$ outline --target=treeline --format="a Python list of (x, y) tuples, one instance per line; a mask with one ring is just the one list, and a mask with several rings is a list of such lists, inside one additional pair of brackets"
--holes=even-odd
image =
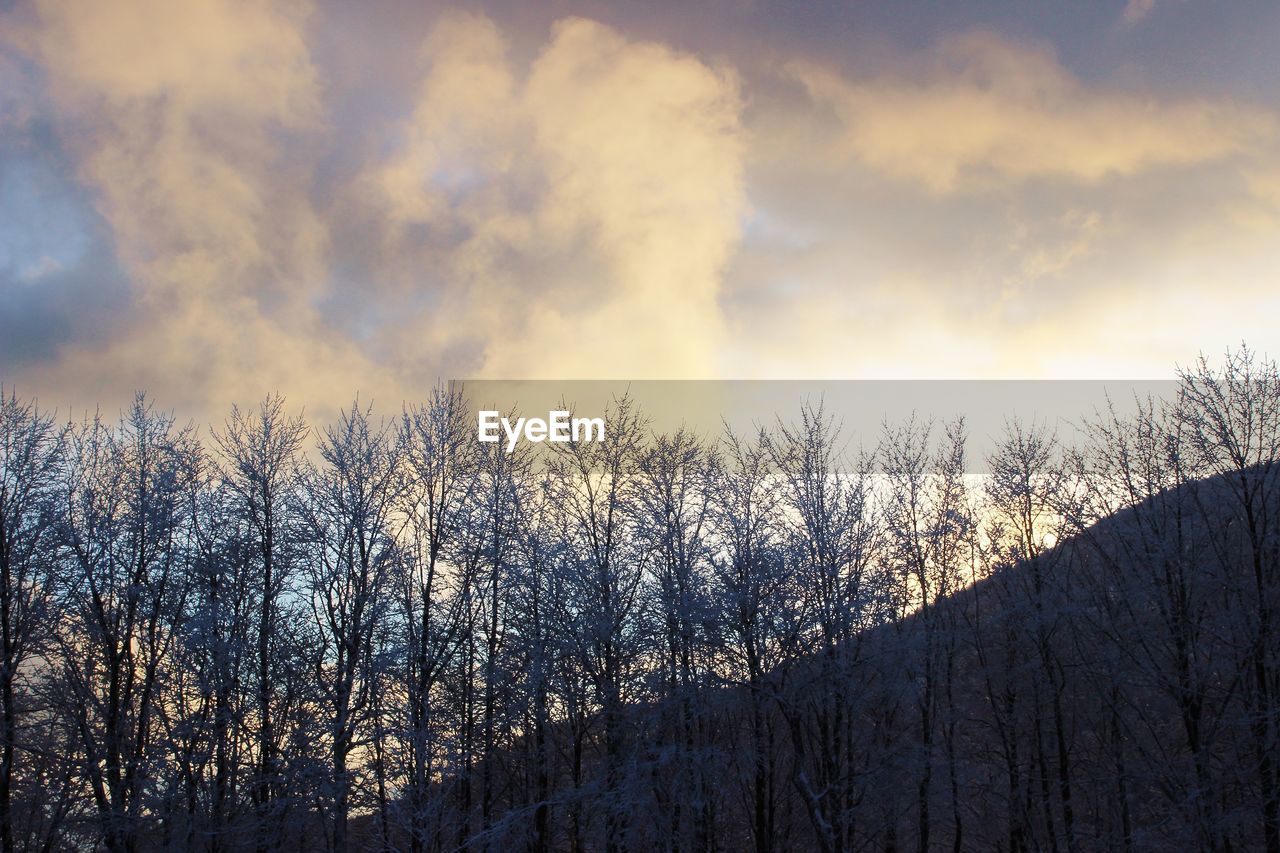
[(653, 434), (632, 400), (618, 399), (607, 414), (608, 442), (548, 445), (538, 452), (480, 443), (463, 389), (439, 387), (427, 403), (385, 420), (356, 403), (333, 425), (313, 430), (277, 397), (232, 415), (204, 439), (141, 397), (118, 419), (64, 424), (10, 392), (0, 397), (0, 842), (9, 850), (814, 850), (1280, 849), (1280, 467), (1280, 376), (1275, 365), (1243, 350), (1184, 372), (1175, 399), (1140, 401), (1136, 414), (1094, 413), (1078, 446), (1064, 448), (1042, 425), (1011, 423), (978, 478), (967, 474), (963, 422), (886, 424), (876, 449), (854, 453), (819, 402), (750, 435)]

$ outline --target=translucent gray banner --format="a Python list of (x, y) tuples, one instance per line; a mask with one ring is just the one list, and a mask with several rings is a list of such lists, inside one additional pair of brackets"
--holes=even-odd
[[(729, 429), (741, 436), (799, 420), (803, 407), (819, 407), (841, 427), (841, 437), (851, 453), (874, 450), (885, 430), (911, 419), (934, 422), (939, 434), (944, 423), (963, 417), (968, 436), (967, 465), (973, 473), (983, 473), (987, 457), (1012, 421), (1046, 428), (1066, 447), (1076, 442), (1085, 423), (1112, 410), (1122, 418), (1137, 411), (1138, 403), (1173, 399), (1179, 386), (1175, 380), (686, 380), (453, 380), (453, 387), (461, 388), (473, 412), (472, 423), (505, 448), (520, 418), (543, 421), (530, 433), (522, 426), (516, 440), (542, 443), (573, 433), (573, 419), (604, 418), (606, 441), (610, 434), (608, 418), (617, 401), (627, 397), (646, 419), (650, 433), (669, 433), (683, 427), (712, 440)], [(487, 426), (481, 424), (481, 412), (489, 412)], [(585, 435), (588, 424), (580, 423), (579, 435)]]

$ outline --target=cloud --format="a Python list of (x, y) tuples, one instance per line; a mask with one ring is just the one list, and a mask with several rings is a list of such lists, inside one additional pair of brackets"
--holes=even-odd
[(415, 272), (434, 270), (438, 289), (423, 320), (437, 350), (478, 351), (473, 368), (489, 376), (537, 376), (714, 374), (719, 368), (720, 329), (717, 302), (724, 267), (735, 244), (745, 207), (741, 102), (736, 75), (652, 42), (633, 42), (609, 27), (579, 17), (561, 20), (524, 76), (512, 69), (503, 35), (489, 18), (453, 13), (442, 20), (425, 43), (430, 65), (398, 155), (365, 174), (359, 203), (377, 219), (382, 273), (403, 278), (403, 289), (413, 290)]
[[(129, 279), (127, 316), (103, 337), (47, 326), (65, 338), (58, 352), (24, 342), (24, 379), (75, 400), (121, 400), (140, 387), (187, 411), (211, 411), (275, 388), (333, 408), (357, 387), (388, 400), (417, 396), (441, 375), (712, 375), (719, 369), (719, 288), (745, 207), (739, 82), (732, 71), (582, 18), (563, 19), (523, 68), (508, 58), (507, 34), (483, 14), (445, 13), (421, 47), (424, 69), (407, 120), (378, 130), (388, 144), (354, 173), (338, 171), (329, 200), (317, 199), (312, 182), (324, 156), (350, 159), (354, 151), (328, 151), (330, 110), (306, 37), (314, 12), (306, 4), (204, 0), (180, 6), (153, 0), (110, 5), (73, 0), (34, 4), (10, 16), (12, 42), (43, 71), (51, 122), (110, 234), (114, 257)], [(5, 300), (6, 315), (38, 316), (30, 293), (13, 291)]]
[(1074, 76), (1050, 52), (980, 33), (953, 37), (924, 52), (899, 51), (862, 74), (806, 60), (777, 65), (783, 85), (756, 88), (752, 102), (751, 221), (722, 302), (737, 363), (751, 376), (1061, 376), (1112, 375), (1167, 375), (1173, 364), (1243, 337), (1256, 342), (1275, 338), (1250, 306), (1264, 304), (1280, 263), (1280, 223), (1273, 178), (1278, 140), (1274, 113), (1257, 105), (1138, 93)]
[(105, 341), (82, 336), (28, 372), (33, 382), (81, 400), (94, 393), (116, 400), (141, 387), (188, 411), (213, 411), (274, 388), (333, 408), (357, 388), (390, 402), (419, 397), (440, 375), (712, 375), (719, 369), (719, 290), (745, 206), (739, 84), (732, 71), (578, 17), (560, 21), (527, 68), (508, 59), (506, 35), (482, 14), (446, 13), (423, 43), (424, 66), (410, 117), (382, 131), (391, 144), (353, 173), (337, 173), (331, 202), (315, 197), (311, 182), (325, 151), (330, 114), (305, 36), (311, 12), (302, 4), (208, 0), (180, 8), (157, 0), (137, 0), (108, 9), (92, 2), (36, 4), (21, 19), (21, 48), (45, 68), (57, 128), (112, 235), (134, 295), (126, 325)]
[(384, 9), (352, 36), (348, 9), (289, 0), (93, 3), (73, 0), (25, 4), (5, 14), (0, 65), (3, 174), (30, 174), (25, 190), (0, 194), (0, 353), (7, 376), (53, 401), (118, 404), (139, 387), (204, 420), (278, 388), (322, 419), (359, 389), (386, 410), (423, 395), (438, 377), (1062, 375), (1111, 363), (1167, 372), (1170, 362), (1245, 336), (1267, 346), (1260, 305), (1280, 263), (1276, 114), (1249, 102), (1138, 87), (1140, 75), (1080, 67), (1079, 56), (985, 31), (954, 33), (921, 50), (865, 38), (867, 50), (843, 59), (792, 36), (760, 51), (763, 38), (683, 38), (675, 11), (652, 19), (599, 9), (606, 22), (530, 12), (521, 22), (480, 12)]
[[(855, 162), (939, 192), (984, 188), (1040, 178), (1096, 183), (1155, 169), (1201, 163), (1261, 149), (1275, 138), (1277, 126), (1272, 115), (1215, 100), (1188, 98), (1165, 99), (1086, 86), (1042, 47), (1017, 45), (986, 31), (947, 37), (909, 73), (853, 79), (805, 60), (788, 63), (785, 72), (802, 86), (814, 109), (806, 144), (823, 153), (832, 167)], [(817, 121), (828, 115), (829, 125)]]
[(292, 137), (313, 131), (322, 121), (319, 84), (303, 36), (308, 9), (303, 5), (200, 0), (181, 4), (144, 0), (109, 4), (58, 1), (35, 3), (16, 22), (18, 45), (43, 67), (54, 112), (51, 119), (113, 235), (117, 255), (132, 281), (134, 296), (127, 323), (107, 342), (85, 339), (64, 350), (61, 360), (34, 371), (35, 383), (58, 385), (82, 401), (92, 392), (117, 400), (142, 387), (189, 411), (216, 409), (235, 398), (276, 388), (305, 397), (328, 397), (330, 387), (387, 387), (379, 370), (345, 342), (328, 335), (311, 302), (310, 287), (323, 276), (325, 230), (307, 201), (308, 163), (290, 144)]

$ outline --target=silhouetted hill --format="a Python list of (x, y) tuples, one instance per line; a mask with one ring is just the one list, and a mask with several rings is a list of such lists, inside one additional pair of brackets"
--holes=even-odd
[[(819, 849), (823, 830), (844, 849), (914, 849), (920, 844), (920, 802), (928, 798), (929, 849), (1001, 850), (1260, 849), (1257, 728), (1246, 678), (1258, 642), (1275, 645), (1275, 635), (1259, 636), (1253, 564), (1237, 474), (1165, 488), (1083, 529), (1032, 559), (999, 565), (988, 576), (904, 618), (864, 630), (839, 648), (789, 661), (765, 673), (756, 685), (729, 684), (693, 699), (629, 704), (625, 719), (634, 743), (625, 795), (650, 805), (680, 747), (645, 748), (673, 740), (664, 727), (694, 726), (709, 734), (710, 746), (698, 747), (697, 762), (705, 782), (693, 800), (669, 801), (659, 816), (686, 822), (690, 811), (712, 805), (718, 849), (749, 849), (754, 818), (750, 793), (757, 768), (765, 775), (768, 819), (788, 850)], [(1275, 572), (1276, 470), (1245, 472), (1251, 487), (1265, 493), (1269, 571)], [(594, 784), (557, 798), (551, 807), (600, 809), (610, 798)], [(516, 812), (489, 833), (503, 847), (524, 836), (532, 811)], [(499, 774), (518, 776), (531, 742), (525, 737), (503, 754)], [(598, 760), (597, 724), (587, 723), (585, 759), (588, 769)], [(646, 825), (631, 823), (628, 828), (631, 849), (649, 849)], [(771, 749), (759, 768), (749, 746), (758, 738)], [(827, 778), (839, 765), (855, 767), (852, 778)], [(822, 743), (837, 743), (845, 758), (819, 752)], [(571, 739), (562, 726), (553, 739)], [(571, 849), (562, 837), (554, 848)]]

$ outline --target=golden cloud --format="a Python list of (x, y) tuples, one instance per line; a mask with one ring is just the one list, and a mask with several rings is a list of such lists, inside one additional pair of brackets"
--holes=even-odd
[[(388, 106), (356, 133), (325, 79), (309, 35), (333, 22), (301, 2), (132, 0), (114, 4), (48, 0), (7, 15), (5, 36), (39, 67), (48, 91), (20, 106), (43, 111), (104, 218), (133, 289), (128, 322), (104, 343), (78, 341), (16, 378), (60, 399), (121, 401), (139, 386), (190, 413), (218, 418), (229, 404), (281, 389), (323, 418), (358, 388), (387, 408), (422, 395), (439, 376), (618, 377), (1070, 374), (1069, 365), (1103, 352), (1112, 363), (1158, 365), (1248, 332), (1227, 327), (1275, 276), (1276, 117), (1246, 104), (1118, 90), (1076, 78), (1046, 47), (1014, 44), (987, 32), (953, 36), (923, 54), (881, 56), (883, 72), (858, 76), (806, 59), (775, 65), (755, 55), (708, 59), (580, 17), (518, 35), (482, 13), (445, 12), (427, 33), (411, 80), (387, 77)], [(1127, 328), (1143, 312), (1160, 331)], [(1205, 310), (1211, 295), (1232, 311)]]
[(422, 258), (414, 243), (423, 232), (466, 234), (444, 257), (447, 300), (444, 321), (430, 324), (437, 348), (448, 348), (458, 336), (478, 336), (487, 343), (480, 370), (489, 376), (713, 375), (719, 367), (720, 322), (716, 302), (724, 266), (736, 242), (745, 202), (740, 98), (736, 76), (654, 42), (632, 42), (610, 27), (576, 17), (560, 21), (523, 80), (510, 68), (502, 35), (490, 20), (476, 15), (447, 14), (425, 44), (431, 65), (398, 157), (365, 176), (365, 204), (383, 208), (387, 258)]
[(1049, 49), (1013, 44), (991, 33), (975, 32), (944, 39), (916, 73), (855, 80), (805, 60), (788, 64), (784, 73), (801, 84), (816, 111), (834, 116), (836, 127), (829, 141), (810, 136), (809, 143), (826, 151), (829, 160), (855, 163), (944, 192), (1036, 178), (1053, 178), (1094, 183), (1156, 168), (1200, 163), (1259, 150), (1276, 138), (1277, 123), (1271, 114), (1209, 99), (1166, 99), (1088, 87), (1059, 64)]
[(326, 399), (333, 387), (386, 387), (375, 368), (347, 344), (328, 335), (309, 302), (308, 288), (322, 276), (325, 230), (306, 200), (306, 164), (293, 163), (284, 134), (314, 128), (320, 119), (319, 87), (303, 35), (308, 8), (301, 4), (244, 3), (216, 0), (179, 4), (150, 0), (107, 4), (61, 0), (36, 4), (22, 22), (21, 45), (45, 67), (60, 129), (113, 232), (118, 253), (133, 281), (136, 302), (129, 325), (102, 350), (70, 349), (59, 364), (42, 367), (37, 382), (71, 387), (80, 400), (94, 393), (116, 400), (141, 387), (189, 411), (217, 411), (230, 401), (277, 388), (312, 399)]
[[(308, 194), (315, 159), (296, 141), (324, 135), (325, 107), (305, 38), (307, 6), (206, 0), (189, 6), (138, 0), (128, 4), (42, 2), (25, 13), (21, 43), (47, 70), (60, 128), (108, 223), (136, 294), (129, 328), (102, 348), (70, 347), (57, 363), (35, 367), (29, 380), (78, 399), (119, 399), (141, 386), (190, 411), (214, 411), (275, 388), (333, 408), (358, 387), (390, 401), (417, 397), (438, 375), (460, 369), (492, 375), (713, 374), (719, 345), (717, 293), (744, 204), (738, 85), (733, 74), (655, 43), (630, 41), (613, 29), (580, 18), (561, 21), (527, 73), (513, 72), (500, 29), (482, 15), (446, 14), (423, 46), (428, 67), (399, 151), (355, 177), (335, 209), (318, 209)], [(347, 297), (388, 300), (373, 343), (334, 326), (317, 307), (328, 294), (331, 242), (354, 209), (375, 221), (375, 266)], [(440, 252), (422, 245), (422, 234), (466, 233)], [(389, 292), (377, 277), (402, 278)]]

